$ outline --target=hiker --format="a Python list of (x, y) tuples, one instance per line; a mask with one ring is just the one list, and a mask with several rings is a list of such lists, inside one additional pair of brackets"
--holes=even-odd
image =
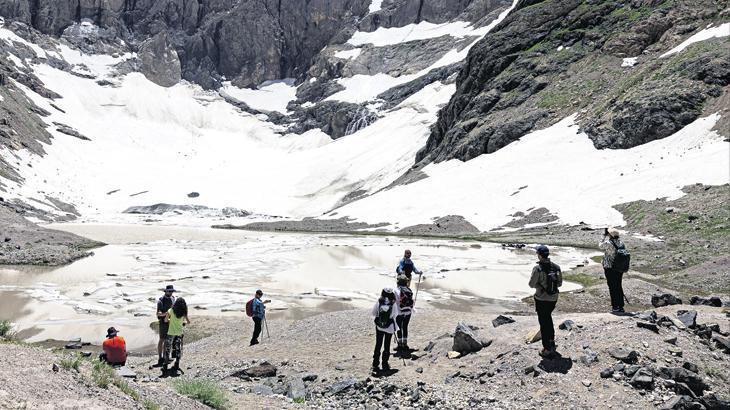
[(400, 274), (397, 279), (397, 287), (395, 291), (396, 299), (399, 312), (396, 318), (396, 323), (399, 329), (397, 332), (397, 346), (396, 351), (401, 352), (410, 352), (410, 348), (408, 345), (408, 328), (414, 305), (413, 291), (408, 286), (408, 279), (404, 274)]
[(255, 291), (255, 297), (248, 302), (246, 306), (247, 315), (253, 318), (254, 324), (254, 331), (250, 343), (250, 347), (259, 343), (258, 339), (261, 333), (262, 327), (262, 322), (265, 321), (265, 314), (266, 304), (271, 302), (271, 300), (266, 300), (262, 301), (263, 292), (260, 289)]
[[(380, 372), (379, 364), (382, 364), (382, 370), (385, 371), (391, 370), (388, 362), (390, 354), (390, 346), (392, 335), (399, 329), (396, 321), (399, 311), (395, 293), (392, 288), (384, 288), (381, 293), (380, 297), (375, 304), (371, 312), (373, 317), (376, 328), (376, 342), (373, 357), (372, 370), (373, 374)], [(382, 348), (382, 362), (380, 361), (381, 357), (381, 346)]]
[(165, 314), (164, 320), (168, 325), (168, 329), (165, 344), (164, 356), (163, 373), (167, 373), (167, 367), (173, 357), (176, 361), (170, 371), (176, 374), (179, 369), (179, 365), (183, 350), (183, 340), (184, 326), (191, 324), (188, 315), (188, 308), (185, 299), (181, 297), (176, 299), (173, 305)]
[(161, 367), (164, 363), (163, 352), (164, 354), (165, 343), (168, 331), (169, 323), (165, 321), (168, 310), (173, 306), (175, 299), (174, 292), (176, 292), (173, 285), (167, 285), (164, 290), (164, 295), (157, 300), (157, 316), (159, 324), (159, 337), (157, 349), (158, 351), (158, 364), (154, 367)]
[(562, 273), (558, 265), (550, 261), (548, 247), (544, 245), (540, 245), (536, 247), (538, 259), (537, 265), (533, 267), (531, 277), (529, 282), (529, 286), (535, 289), (534, 300), (539, 323), (543, 348), (539, 354), (543, 357), (548, 357), (556, 354), (555, 333), (551, 314), (556, 306), (559, 294), (559, 288), (562, 284)]
[(422, 271), (418, 270), (415, 265), (411, 259), (411, 251), (407, 249), (404, 252), (404, 257), (400, 261), (398, 267), (396, 268), (396, 272), (398, 275), (403, 274), (407, 277), (407, 285), (409, 288), (411, 283), (412, 277), (412, 273), (417, 273), (415, 274), (422, 275)]
[(619, 261), (617, 258), (617, 254), (620, 249), (625, 255), (625, 246), (619, 237), (619, 231), (615, 228), (605, 228), (603, 238), (598, 247), (605, 252), (602, 264), (610, 295), (612, 309), (612, 313), (625, 313), (624, 306), (624, 294), (622, 286), (622, 280), (624, 272), (628, 269), (628, 262), (625, 262), (625, 266), (618, 266), (624, 264), (623, 259)]
[(113, 326), (107, 329), (107, 335), (102, 344), (103, 353), (100, 353), (99, 360), (113, 366), (124, 366), (126, 363), (127, 354), (125, 341), (123, 337), (118, 336), (118, 332)]

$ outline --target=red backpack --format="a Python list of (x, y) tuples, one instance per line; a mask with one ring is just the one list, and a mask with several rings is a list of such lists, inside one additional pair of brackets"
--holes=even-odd
[(253, 303), (254, 299), (250, 299), (246, 304), (246, 312), (247, 316), (252, 317), (253, 317)]

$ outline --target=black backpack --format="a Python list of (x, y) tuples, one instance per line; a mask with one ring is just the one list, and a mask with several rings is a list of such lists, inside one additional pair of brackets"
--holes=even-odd
[(624, 244), (616, 245), (616, 243), (611, 240), (611, 244), (615, 247), (616, 250), (613, 262), (611, 268), (616, 271), (623, 273), (628, 272), (630, 265), (630, 252), (626, 249)]
[(399, 287), (400, 294), (400, 298), (399, 302), (401, 309), (406, 308), (412, 308), (414, 304), (413, 296), (413, 292), (406, 286)]
[[(393, 306), (393, 304), (386, 305), (380, 301), (379, 303), (378, 310), (378, 314), (374, 320), (376, 326), (382, 328), (386, 328), (390, 326), (393, 321), (391, 317)], [(384, 307), (387, 306), (387, 309)]]
[(544, 289), (547, 294), (552, 295), (559, 293), (559, 289), (561, 276), (561, 272), (558, 266), (550, 262), (548, 272), (545, 272), (544, 265), (542, 264), (539, 265), (541, 270), (546, 276), (546, 285)]

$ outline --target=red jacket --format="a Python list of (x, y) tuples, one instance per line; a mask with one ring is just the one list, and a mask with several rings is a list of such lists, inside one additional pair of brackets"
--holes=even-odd
[(107, 355), (107, 361), (110, 363), (124, 363), (127, 357), (126, 344), (124, 338), (120, 336), (114, 336), (114, 337), (105, 339), (103, 343), (103, 350)]

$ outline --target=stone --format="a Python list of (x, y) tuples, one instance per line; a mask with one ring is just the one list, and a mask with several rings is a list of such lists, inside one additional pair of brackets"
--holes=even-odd
[(459, 322), (454, 333), (454, 336), (452, 350), (458, 352), (462, 355), (479, 351), (483, 348), (478, 334), (473, 330), (464, 322)]
[(123, 378), (131, 378), (133, 379), (137, 377), (136, 373), (130, 368), (126, 366), (120, 366), (122, 367), (115, 368), (116, 375)]
[(312, 382), (316, 380), (317, 380), (318, 376), (317, 374), (311, 373), (304, 373), (301, 378), (303, 381), (308, 382)]
[(416, 372), (420, 374), (423, 373), (423, 368), (421, 367), (419, 367), (415, 369)]
[(565, 320), (559, 325), (559, 329), (564, 330), (570, 331), (575, 326), (575, 322), (571, 320)]
[(639, 312), (636, 316), (637, 319), (649, 322), (654, 323), (657, 321), (658, 317), (657, 313), (654, 311), (647, 311), (643, 312)]
[(590, 380), (584, 379), (583, 378), (582, 383), (585, 387), (590, 387), (592, 383)]
[(669, 351), (672, 356), (681, 357), (683, 356), (683, 351), (680, 349), (676, 347), (671, 347), (670, 346)]
[(353, 378), (349, 378), (344, 380), (343, 380), (332, 385), (329, 389), (329, 393), (334, 395), (339, 394), (347, 390), (356, 385), (357, 381)]
[(596, 362), (598, 362), (598, 354), (590, 349), (584, 349), (584, 354), (580, 356), (579, 360), (583, 364), (587, 366), (589, 366)]
[(499, 315), (499, 316), (492, 320), (493, 327), (498, 327), (506, 324), (515, 323), (516, 321), (510, 317), (502, 315)]
[(457, 351), (451, 351), (447, 352), (447, 357), (450, 359), (455, 359), (461, 357), (461, 353)]
[(541, 332), (539, 328), (532, 328), (527, 334), (525, 338), (525, 342), (528, 344), (531, 344), (541, 340)]
[(286, 397), (296, 400), (300, 400), (305, 398), (307, 393), (305, 385), (303, 379), (299, 377), (291, 377), (288, 381), (286, 392)]
[(711, 340), (715, 343), (718, 348), (723, 349), (725, 353), (730, 353), (730, 338), (721, 335), (716, 333), (714, 333)]
[(686, 327), (691, 329), (696, 327), (697, 311), (679, 310), (677, 312), (677, 317)]
[(624, 373), (627, 377), (631, 377), (635, 375), (642, 367), (638, 365), (630, 365), (624, 369)]
[(691, 408), (690, 405), (692, 402), (692, 398), (687, 396), (680, 395), (678, 396), (674, 396), (660, 407), (659, 406), (659, 410), (683, 410)]
[(647, 329), (659, 334), (659, 330), (657, 325), (653, 323), (639, 321), (638, 323), (637, 321), (637, 327)]
[(644, 368), (640, 368), (634, 375), (629, 382), (633, 387), (646, 390), (652, 390), (654, 387), (654, 378), (650, 369)]
[(604, 368), (600, 373), (600, 377), (603, 378), (609, 378), (614, 374), (614, 370), (611, 368)]
[(722, 307), (722, 300), (718, 297), (713, 297), (705, 298), (697, 296), (693, 296), (690, 300), (690, 305), (701, 305), (717, 307)]
[(59, 372), (59, 367), (58, 365), (54, 363), (52, 366), (52, 371), (55, 372)]
[(696, 364), (689, 362), (684, 362), (682, 366), (683, 368), (688, 370), (691, 372), (698, 374), (699, 372), (698, 366)]
[(665, 379), (671, 379), (678, 383), (684, 383), (698, 396), (702, 396), (703, 392), (710, 389), (708, 385), (701, 376), (684, 368), (676, 367), (661, 367), (658, 371), (659, 376)]
[(197, 198), (201, 195), (197, 192), (191, 192), (187, 194), (188, 199), (189, 198)]
[[(244, 370), (244, 374), (250, 377), (254, 377), (263, 378), (272, 377), (276, 376), (277, 372), (277, 368), (273, 365), (266, 361), (264, 361), (257, 365)], [(234, 374), (234, 376), (238, 376), (238, 374)]]
[(256, 384), (258, 385), (254, 385), (251, 389), (251, 392), (254, 394), (264, 396), (270, 396), (274, 394), (274, 392), (272, 388), (268, 386), (260, 384)]
[(652, 306), (657, 307), (667, 306), (672, 305), (682, 304), (682, 300), (674, 295), (667, 293), (663, 294), (656, 294), (652, 296), (651, 301)]
[(678, 338), (676, 337), (672, 337), (668, 339), (663, 340), (665, 341), (663, 342), (668, 343), (676, 346)]
[(609, 349), (609, 355), (616, 359), (628, 364), (633, 364), (637, 362), (639, 355), (636, 351), (622, 347), (614, 347)]
[(730, 401), (719, 398), (716, 394), (712, 393), (708, 393), (700, 399), (701, 403), (704, 405), (706, 409), (711, 410), (719, 409), (725, 410), (730, 409)]

